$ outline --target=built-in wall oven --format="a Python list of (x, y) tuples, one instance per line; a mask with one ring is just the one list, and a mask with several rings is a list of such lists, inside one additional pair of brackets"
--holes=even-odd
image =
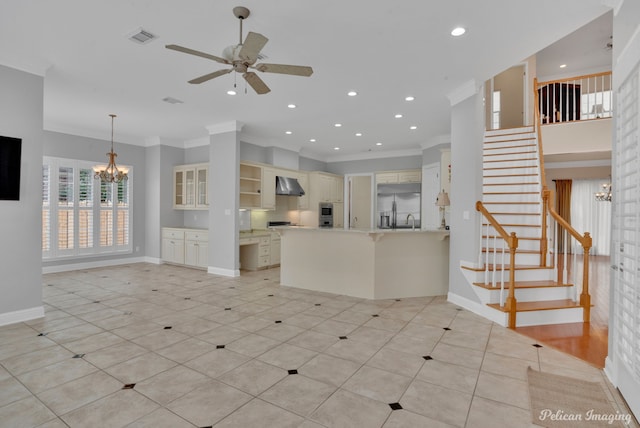
[(319, 227), (333, 228), (333, 203), (326, 203), (322, 202), (324, 203), (319, 203)]

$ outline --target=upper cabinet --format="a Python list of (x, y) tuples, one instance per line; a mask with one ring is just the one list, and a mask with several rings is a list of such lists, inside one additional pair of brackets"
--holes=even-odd
[(310, 175), (310, 189), (313, 201), (311, 209), (315, 208), (315, 204), (322, 202), (330, 202), (334, 203), (339, 202), (343, 202), (344, 184), (344, 180), (342, 176), (321, 172), (312, 172)]
[(239, 200), (239, 206), (244, 209), (261, 208), (262, 206), (262, 166), (241, 163), (240, 166)]
[(175, 166), (173, 170), (174, 182), (174, 186), (173, 205), (174, 209), (197, 210), (204, 210), (208, 209), (208, 164), (191, 164), (189, 165), (181, 165)]
[(262, 180), (261, 184), (262, 202), (262, 209), (273, 210), (276, 208), (276, 179), (277, 173), (276, 169), (264, 167), (262, 170)]
[(392, 171), (377, 173), (376, 176), (376, 184), (397, 183), (421, 183), (421, 170), (402, 170), (400, 171)]

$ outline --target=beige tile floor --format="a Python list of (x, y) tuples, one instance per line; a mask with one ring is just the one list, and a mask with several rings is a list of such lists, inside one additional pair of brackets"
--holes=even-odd
[(489, 322), (438, 297), (373, 301), (279, 286), (279, 269), (248, 273), (234, 279), (209, 275), (201, 271), (166, 265), (138, 264), (45, 275), (43, 289), (46, 318), (0, 327), (0, 427), (12, 427), (278, 427), (527, 427), (532, 426), (526, 379), (526, 367), (603, 383), (616, 410), (627, 412), (617, 391), (607, 382), (602, 372), (582, 361), (549, 348), (535, 346), (529, 338)]

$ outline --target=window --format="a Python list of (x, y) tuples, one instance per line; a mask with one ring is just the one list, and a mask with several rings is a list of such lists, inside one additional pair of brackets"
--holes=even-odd
[(130, 187), (132, 183), (132, 174), (130, 169), (129, 180), (118, 183), (104, 183), (94, 178), (93, 163), (85, 161), (45, 157), (43, 162), (42, 185), (42, 249), (43, 259), (57, 259), (57, 258), (125, 252), (131, 252), (130, 227)]
[(492, 95), (492, 129), (500, 129), (500, 119), (501, 105), (500, 107), (501, 91), (494, 91)]

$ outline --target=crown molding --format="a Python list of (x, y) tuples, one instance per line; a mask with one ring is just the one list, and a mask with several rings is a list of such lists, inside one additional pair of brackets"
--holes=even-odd
[(244, 125), (244, 123), (237, 121), (231, 121), (215, 124), (209, 125), (205, 127), (211, 136), (212, 135), (230, 132), (241, 132)]

